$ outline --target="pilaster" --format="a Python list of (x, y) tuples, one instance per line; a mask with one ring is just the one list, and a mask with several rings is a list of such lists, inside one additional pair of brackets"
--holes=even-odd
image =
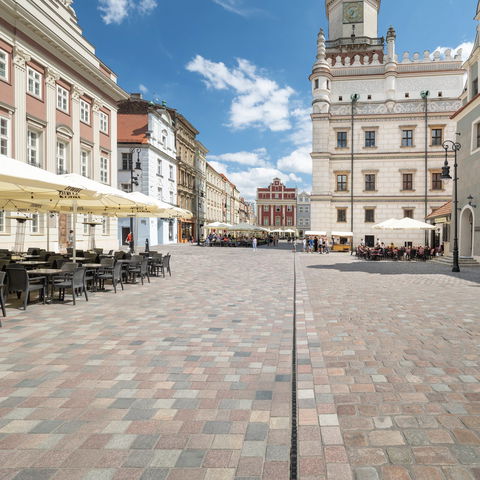
[(27, 159), (27, 151), (26, 106), (26, 64), (31, 58), (27, 53), (17, 47), (15, 47), (13, 56), (15, 100), (15, 118), (14, 122), (15, 126), (15, 157), (17, 160), (25, 162)]
[[(92, 103), (92, 116), (93, 140), (94, 144), (93, 153), (93, 174), (98, 176), (93, 180), (100, 181), (100, 175), (99, 177), (100, 167), (100, 140), (99, 117), (99, 110), (102, 105), (98, 100), (94, 99)], [(112, 166), (110, 166), (110, 178), (113, 178), (114, 171)], [(117, 187), (117, 184), (112, 186)], [(113, 127), (111, 130), (113, 131)]]
[[(71, 105), (72, 129), (74, 133), (72, 140), (71, 149), (72, 154), (71, 171), (73, 173), (80, 173), (80, 169), (78, 164), (80, 161), (80, 97), (85, 93), (76, 86), (73, 86), (71, 94), (72, 100)], [(94, 155), (95, 150), (91, 153)]]
[(46, 90), (45, 94), (46, 108), (47, 123), (45, 139), (45, 157), (43, 167), (44, 168), (52, 172), (56, 173), (56, 92), (56, 83), (59, 78), (59, 73), (49, 68), (46, 73)]

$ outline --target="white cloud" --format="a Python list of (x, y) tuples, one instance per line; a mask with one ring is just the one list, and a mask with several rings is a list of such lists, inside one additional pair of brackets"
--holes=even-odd
[(141, 84), (140, 83), (139, 88), (139, 89), (142, 94), (146, 94), (150, 91), (149, 90), (145, 85)]
[(227, 153), (219, 155), (208, 155), (208, 161), (212, 164), (212, 160), (230, 163), (234, 163), (243, 165), (256, 166), (266, 166), (268, 159), (268, 154), (266, 148), (259, 148), (251, 152), (244, 151), (232, 153)]
[(242, 2), (238, 0), (213, 0), (214, 2), (215, 3), (221, 6), (225, 9), (231, 12), (239, 15), (244, 16), (248, 13), (240, 7)]
[(294, 124), (294, 130), (290, 136), (290, 140), (297, 146), (311, 145), (312, 137), (311, 109), (312, 108), (297, 108), (291, 112)]
[(464, 61), (468, 59), (472, 51), (474, 43), (472, 42), (464, 42), (462, 43), (456, 47), (448, 47), (438, 46), (434, 51), (432, 54), (438, 51), (443, 55), (444, 55), (446, 50), (448, 49), (452, 50), (452, 55), (453, 55), (457, 54), (460, 49), (462, 50), (462, 60)]
[(130, 6), (129, 0), (100, 0), (99, 10), (103, 13), (102, 19), (107, 25), (113, 23), (119, 24), (127, 17)]
[(282, 88), (274, 81), (259, 74), (255, 65), (244, 59), (237, 59), (237, 67), (230, 69), (222, 62), (213, 62), (198, 55), (185, 67), (190, 71), (199, 73), (203, 77), (207, 87), (219, 90), (233, 90), (235, 94), (230, 110), (230, 126), (235, 129), (243, 129), (249, 127), (255, 127), (266, 128), (272, 131), (284, 131), (291, 128), (289, 116), (289, 100), (295, 91), (289, 86)]
[(154, 10), (157, 6), (158, 5), (156, 0), (140, 0), (138, 7), (138, 10), (143, 14), (147, 14)]
[(282, 170), (311, 174), (312, 170), (312, 162), (310, 154), (311, 150), (310, 146), (302, 146), (290, 153), (290, 154), (279, 159), (277, 163), (277, 167)]
[(99, 9), (102, 13), (102, 19), (107, 24), (121, 24), (128, 16), (134, 12), (137, 12), (141, 14), (147, 14), (154, 10), (157, 6), (157, 0), (99, 0)]
[(227, 175), (227, 166), (219, 162), (213, 160), (209, 160), (209, 162), (208, 162), (218, 173)]

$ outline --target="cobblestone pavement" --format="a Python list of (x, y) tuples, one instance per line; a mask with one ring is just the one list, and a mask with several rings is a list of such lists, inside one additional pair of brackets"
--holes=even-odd
[[(302, 479), (320, 479), (326, 473), (331, 480), (409, 480), (480, 480), (480, 326), (480, 269), (453, 275), (443, 264), (367, 262), (339, 254), (323, 255), (299, 254), (296, 259), (299, 265), (297, 302), (304, 303), (304, 320), (299, 319), (299, 356), (305, 380), (314, 387), (305, 394), (309, 401), (300, 406), (300, 470)], [(324, 460), (317, 456), (321, 445), (324, 450)]]
[(475, 480), (480, 478), (479, 300), (480, 270), (453, 277), (443, 265), (419, 264), (364, 263), (343, 254), (322, 255), (296, 254), (296, 276), (293, 256), (288, 248), (251, 250), (173, 246), (173, 277), (152, 279), (151, 284), (126, 286), (125, 293), (99, 292), (91, 295), (89, 302), (29, 306), (26, 312), (9, 308), (0, 336), (0, 480), (198, 480), (286, 480), (290, 478), (292, 349), (294, 304), (297, 320), (298, 479), (304, 480), (438, 480)]

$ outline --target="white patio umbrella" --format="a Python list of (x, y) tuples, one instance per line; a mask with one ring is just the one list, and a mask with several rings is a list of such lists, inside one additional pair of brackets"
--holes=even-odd
[(226, 230), (235, 231), (242, 232), (240, 231), (249, 232), (260, 231), (264, 230), (260, 227), (253, 225), (245, 223), (239, 223), (241, 224), (232, 225), (227, 228), (225, 228)]
[(204, 226), (204, 228), (211, 229), (227, 229), (232, 226), (231, 224), (220, 222), (214, 222)]
[(306, 231), (305, 234), (307, 236), (326, 236), (327, 234), (327, 232), (325, 231)]
[(181, 209), (178, 208), (155, 198), (136, 191), (128, 193), (127, 197), (133, 200), (137, 205), (131, 210), (131, 214), (138, 217), (154, 217), (171, 218), (178, 214)]
[(374, 229), (389, 229), (398, 224), (399, 220), (395, 218), (391, 218), (389, 219), (384, 221), (377, 224), (372, 227)]
[(383, 230), (435, 230), (436, 227), (430, 224), (423, 222), (406, 217), (399, 220), (395, 219), (391, 219), (374, 226), (374, 228), (379, 228)]
[(348, 232), (332, 231), (331, 234), (331, 236), (340, 237), (345, 237), (350, 238), (348, 237), (353, 237), (353, 232)]

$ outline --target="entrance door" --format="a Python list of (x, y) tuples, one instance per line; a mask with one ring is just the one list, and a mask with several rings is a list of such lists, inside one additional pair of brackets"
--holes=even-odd
[(122, 239), (122, 245), (127, 245), (126, 239), (128, 234), (130, 231), (130, 227), (122, 227), (121, 237)]
[(365, 238), (365, 245), (368, 247), (374, 247), (375, 245), (375, 236), (373, 235), (366, 235)]

